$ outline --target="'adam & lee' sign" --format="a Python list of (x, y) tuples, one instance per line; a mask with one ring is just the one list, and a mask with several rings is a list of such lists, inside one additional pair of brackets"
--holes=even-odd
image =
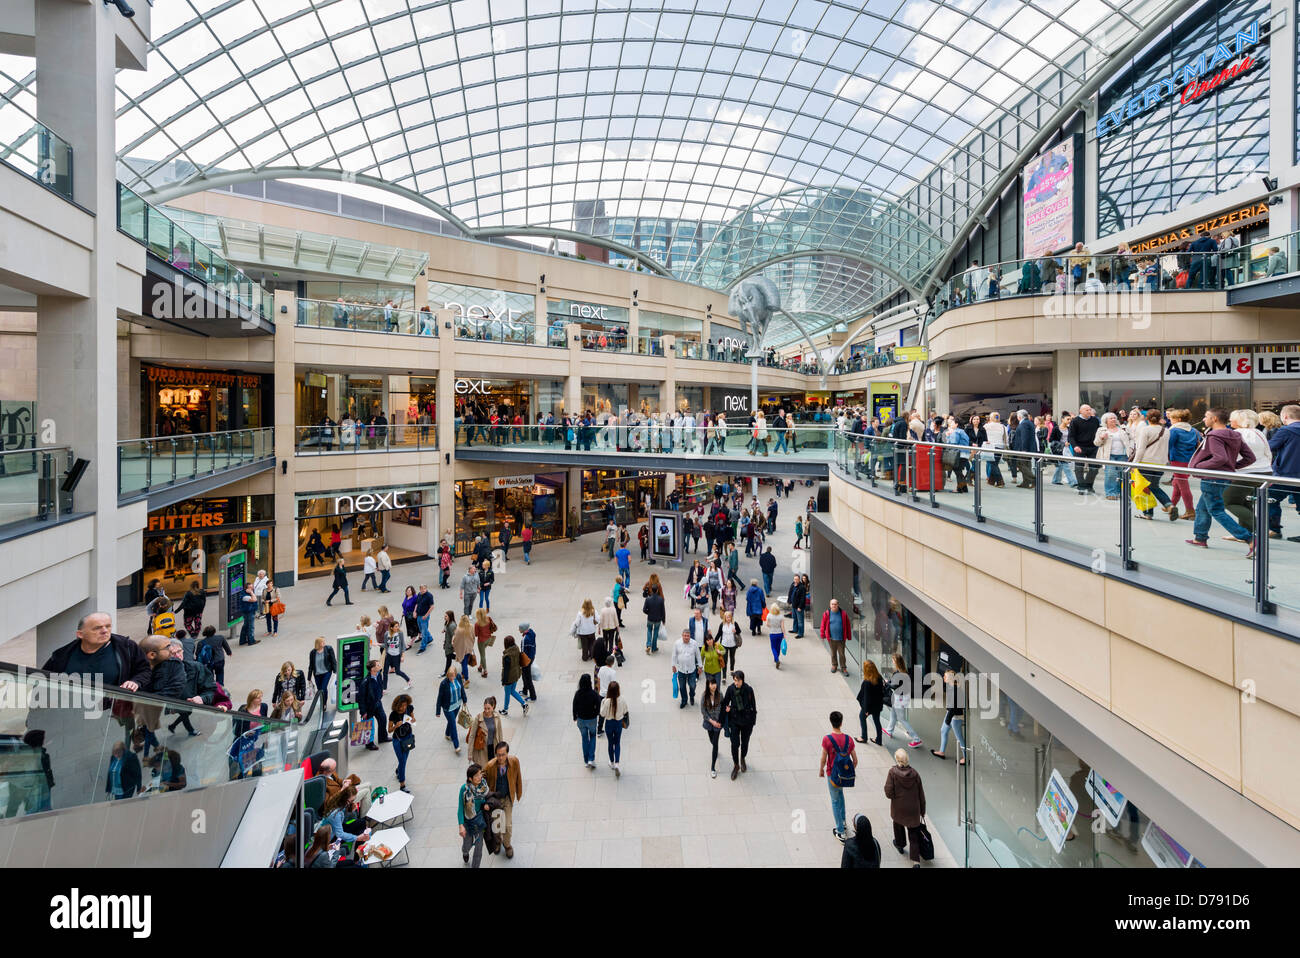
[(1232, 353), (1211, 354), (1207, 353), (1165, 357), (1162, 377), (1166, 380), (1191, 380), (1271, 378), (1300, 378), (1300, 351), (1282, 352)]

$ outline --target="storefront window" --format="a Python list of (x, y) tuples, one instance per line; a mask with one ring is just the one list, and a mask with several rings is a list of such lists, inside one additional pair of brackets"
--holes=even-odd
[[(536, 424), (538, 416), (552, 415), (558, 423), (564, 415), (564, 382), (560, 380), (490, 380), (477, 377), (462, 376), (457, 378), (454, 387), (456, 442), (471, 445), (475, 442), (503, 444), (522, 441), (530, 435), (525, 427)], [(493, 429), (493, 417), (496, 417), (498, 429)]]
[(1159, 400), (1161, 383), (1157, 382), (1091, 382), (1080, 384), (1080, 405), (1086, 404), (1092, 406), (1098, 415), (1110, 411), (1117, 412), (1130, 409), (1135, 405), (1142, 409), (1161, 408)]
[[(297, 557), (299, 574), (329, 571), (336, 555), (344, 559), (349, 569), (361, 567), (366, 553), (375, 553), (386, 544), (391, 560), (422, 558), (435, 553), (438, 540), (437, 520), (438, 488), (436, 484), (420, 486), (383, 488), (317, 493), (297, 497)], [(337, 545), (333, 543), (333, 534), (340, 536)]]
[[(387, 424), (391, 420), (385, 407), (387, 389), (384, 376), (303, 371), (296, 378), (296, 449), (319, 447), (340, 451), (384, 448)], [(383, 415), (385, 422), (376, 424), (372, 422), (377, 415)], [(324, 429), (326, 416), (332, 428)]]
[(394, 306), (403, 309), (413, 309), (415, 305), (413, 287), (350, 281), (309, 281), (304, 284), (304, 298), (309, 300), (326, 301), (334, 301), (341, 297), (347, 303), (351, 303), (376, 306), (383, 306), (391, 300)]
[(582, 406), (584, 411), (589, 410), (595, 414), (608, 413), (621, 414), (629, 406), (629, 389), (627, 383), (603, 383), (584, 380), (582, 384)]
[(430, 280), (428, 284), (428, 300), (431, 310), (448, 309), (454, 311), (453, 326), (457, 337), (500, 342), (533, 343), (535, 300), (534, 295), (462, 285), (437, 282)]
[(584, 470), (583, 475), (582, 500), (580, 520), (582, 532), (603, 531), (611, 517), (620, 525), (631, 525), (645, 515), (645, 502), (648, 495), (651, 508), (658, 507), (663, 501), (664, 472), (608, 470)]
[(562, 331), (565, 325), (575, 323), (580, 326), (583, 348), (626, 352), (628, 348), (628, 332), (629, 312), (627, 308), (562, 300), (550, 300), (547, 305), (548, 322), (553, 330), (558, 328)]
[(690, 411), (694, 413), (702, 411), (704, 407), (704, 396), (702, 387), (685, 386), (677, 388), (676, 404), (679, 411)]
[(562, 472), (545, 474), (508, 476), (485, 479), (456, 481), (455, 486), (455, 550), (457, 554), (469, 554), (478, 535), (488, 535), (495, 549), (499, 540), (497, 535), (503, 524), (508, 525), (516, 543), (523, 527), (529, 524), (533, 529), (533, 542), (542, 542), (562, 538), (565, 531), (565, 476)]
[(207, 591), (216, 590), (219, 558), (228, 552), (241, 548), (248, 549), (256, 568), (264, 568), (274, 576), (272, 547), (274, 522), (273, 495), (258, 495), (228, 498), (197, 498), (151, 512), (144, 532), (141, 585), (146, 587), (154, 579), (159, 579), (165, 592), (174, 599), (180, 597), (195, 580)]
[[(256, 427), (263, 421), (263, 377), (257, 374), (149, 366), (142, 366), (142, 409), (146, 418), (142, 424), (142, 435), (149, 437), (181, 436)], [(232, 395), (238, 400), (233, 411), (231, 405)]]
[(422, 448), (436, 448), (436, 377), (413, 377), (393, 375), (389, 377), (389, 445), (418, 445)]

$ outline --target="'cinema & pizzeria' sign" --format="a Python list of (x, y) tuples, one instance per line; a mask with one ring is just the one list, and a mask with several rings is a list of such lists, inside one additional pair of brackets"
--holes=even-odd
[(1269, 206), (1267, 202), (1256, 202), (1142, 241), (1131, 245), (1131, 249), (1134, 254), (1162, 252), (1206, 234), (1214, 234), (1222, 230), (1235, 230), (1242, 227), (1268, 221), (1269, 215)]

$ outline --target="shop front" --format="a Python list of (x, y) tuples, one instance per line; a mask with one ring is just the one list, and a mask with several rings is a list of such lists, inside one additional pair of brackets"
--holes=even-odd
[[(471, 445), (475, 442), (504, 444), (525, 439), (529, 435), (523, 427), (536, 424), (539, 415), (552, 415), (558, 423), (564, 415), (564, 394), (565, 384), (563, 380), (523, 379), (508, 380), (459, 375), (454, 384), (456, 442)], [(492, 429), (492, 416), (497, 416), (498, 426), (507, 427), (516, 424), (518, 432)]]
[(350, 373), (302, 369), (295, 376), (295, 449), (300, 453), (378, 451), (394, 447), (437, 448), (436, 376), (391, 375), (361, 372)]
[(651, 508), (661, 507), (666, 473), (634, 470), (583, 470), (580, 527), (583, 533), (603, 530), (608, 523), (611, 510), (617, 524), (630, 524), (645, 516), (645, 502), (648, 495)]
[(518, 541), (524, 525), (532, 526), (534, 543), (561, 539), (565, 533), (566, 495), (566, 477), (563, 472), (538, 474), (525, 474), (455, 481), (455, 550), (457, 555), (470, 553), (478, 536), (488, 535), (495, 548), (502, 524), (510, 528), (513, 540)]
[(173, 598), (179, 598), (196, 580), (206, 592), (218, 589), (218, 569), (221, 556), (240, 549), (248, 550), (250, 569), (264, 569), (273, 577), (274, 498), (271, 494), (226, 498), (203, 498), (193, 499), (149, 513), (143, 540), (142, 572), (136, 577), (139, 587), (132, 601), (141, 601), (150, 581), (157, 578), (165, 592)]
[(142, 435), (146, 437), (169, 437), (256, 428), (270, 422), (271, 376), (237, 371), (222, 371), (141, 365), (142, 406)]
[(738, 488), (745, 492), (749, 488), (743, 477), (719, 474), (677, 473), (675, 479), (674, 493), (676, 494), (677, 508), (683, 511), (689, 511), (700, 505), (707, 505), (713, 501), (715, 490), (720, 489), (725, 496)]
[(438, 528), (438, 488), (437, 483), (425, 485), (316, 492), (296, 496), (297, 530), (297, 567), (299, 576), (328, 574), (332, 568), (335, 552), (331, 546), (333, 532), (340, 535), (336, 555), (343, 558), (349, 570), (361, 568), (366, 554), (375, 553), (385, 544), (392, 562), (423, 559), (435, 554), (440, 536)]
[(565, 300), (548, 300), (547, 305), (549, 335), (553, 336), (557, 331), (562, 340), (564, 328), (569, 324), (577, 324), (580, 328), (582, 348), (608, 351), (627, 352), (629, 348), (629, 309), (622, 307)]
[[(832, 597), (850, 614), (851, 636), (845, 648), (850, 664), (849, 690), (856, 693), (864, 662), (870, 660), (885, 677), (893, 678), (895, 654), (902, 659), (911, 702), (905, 717), (927, 748), (938, 744), (947, 697), (960, 693), (966, 710), (959, 743), (949, 736), (946, 764), (920, 760), (932, 828), (937, 828), (959, 863), (968, 867), (1117, 868), (1186, 867), (1195, 865), (1194, 855), (1125, 796), (1125, 782), (1113, 779), (1105, 768), (1093, 768), (1059, 734), (1004, 693), (997, 675), (985, 671), (977, 661), (964, 659), (912, 609), (853, 559), (814, 532), (814, 609), (825, 609)], [(903, 726), (895, 726), (893, 742), (906, 741)], [(881, 717), (887, 728), (892, 709), (887, 705)], [(955, 754), (966, 759), (964, 767), (951, 761)], [(951, 670), (955, 681), (945, 685), (944, 675)], [(1099, 827), (1093, 817), (1104, 818), (1106, 827)], [(859, 735), (855, 716), (848, 721)]]
[(1185, 408), (1191, 411), (1191, 423), (1199, 426), (1207, 408), (1242, 409), (1277, 412), (1284, 405), (1300, 402), (1300, 345), (1283, 345), (1263, 347), (1192, 347), (1163, 349), (1097, 350), (1080, 353), (1080, 402), (1090, 404), (1097, 412), (1158, 409)]

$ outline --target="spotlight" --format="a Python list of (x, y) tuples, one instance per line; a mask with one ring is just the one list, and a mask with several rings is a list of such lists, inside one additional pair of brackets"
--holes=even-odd
[(124, 18), (132, 18), (136, 15), (134, 9), (124, 0), (104, 0), (105, 5), (110, 5), (115, 6)]
[(1278, 178), (1276, 177), (1263, 176), (1262, 178), (1266, 191), (1273, 192), (1278, 189)]

